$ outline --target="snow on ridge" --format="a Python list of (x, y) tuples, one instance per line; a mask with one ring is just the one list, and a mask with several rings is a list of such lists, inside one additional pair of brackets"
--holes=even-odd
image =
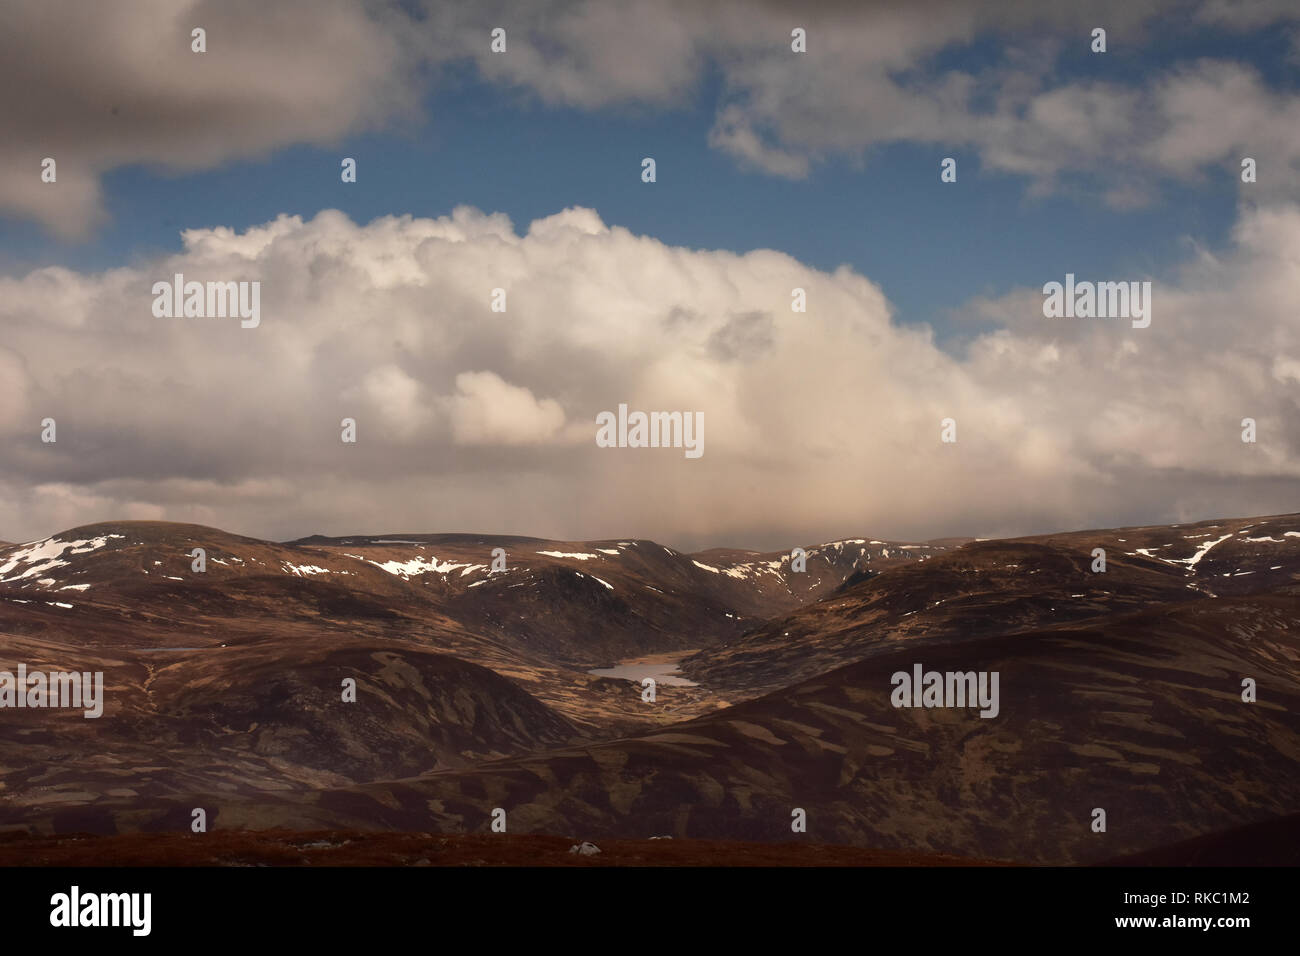
[[(318, 574), (325, 574), (332, 573), (332, 569), (325, 568), (312, 565), (295, 565), (287, 561), (280, 561), (284, 569), (291, 572), (296, 576), (306, 576)], [(350, 572), (337, 572), (346, 574)]]
[(405, 562), (395, 561), (384, 562), (366, 561), (385, 571), (408, 581), (411, 576), (418, 576), (428, 572), (446, 574), (458, 569), (475, 567), (475, 565), (449, 562), (439, 562), (436, 556), (431, 555), (429, 561), (420, 555)]
[(762, 573), (775, 574), (779, 577), (782, 573), (782, 569), (788, 559), (783, 558), (778, 560), (748, 562), (736, 566), (730, 569), (723, 569), (723, 573), (739, 578)]
[(751, 562), (727, 568), (721, 568), (708, 565), (692, 559), (692, 563), (699, 568), (717, 574), (723, 574), (738, 579), (744, 579), (749, 576), (758, 573), (762, 570), (766, 570), (770, 573), (775, 573), (772, 566), (779, 567), (782, 562)]
[(599, 559), (599, 555), (585, 552), (539, 551), (535, 553), (551, 557), (560, 558), (571, 558), (581, 560)]
[[(405, 562), (399, 561), (377, 562), (352, 553), (339, 552), (344, 556), (373, 565), (390, 574), (409, 580), (410, 577), (432, 572), (445, 575), (459, 569), (461, 578), (476, 571), (488, 569), (486, 565), (471, 563), (442, 562), (434, 555), (419, 555)], [(337, 571), (335, 573), (349, 574), (353, 572)]]
[[(60, 559), (66, 551), (70, 555), (84, 554), (104, 547), (110, 539), (122, 539), (123, 535), (110, 534), (93, 538), (70, 541), (62, 541), (57, 536), (19, 546), (19, 548), (0, 569), (0, 582), (8, 583), (38, 574), (43, 574), (56, 567), (65, 566), (70, 563)], [(31, 565), (21, 573), (10, 577), (4, 577), (21, 564)]]
[(1164, 559), (1174, 563), (1185, 564), (1189, 570), (1193, 569), (1200, 560), (1214, 547), (1218, 544), (1232, 537), (1232, 532), (1216, 540), (1204, 543), (1198, 547), (1197, 552), (1189, 558), (1181, 559)]
[(619, 556), (621, 552), (616, 549), (611, 549), (597, 548), (595, 550), (601, 553), (615, 556)]
[(860, 545), (867, 543), (865, 539), (843, 539), (843, 540), (828, 542), (819, 545), (818, 548), (824, 548), (831, 547), (842, 548), (848, 544)]

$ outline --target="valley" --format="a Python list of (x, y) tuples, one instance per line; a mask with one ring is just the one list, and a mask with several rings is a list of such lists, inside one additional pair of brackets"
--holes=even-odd
[[(863, 537), (806, 546), (806, 571), (793, 570), (789, 555), (718, 549), (688, 555), (648, 540), (554, 541), (520, 537), (399, 533), (273, 543), (195, 525), (111, 521), (0, 549), (0, 668), (103, 673), (103, 716), (92, 721), (65, 709), (0, 709), (0, 833), (31, 840), (74, 834), (189, 834), (192, 809), (204, 808), (209, 833), (345, 831), (489, 835), (493, 810), (505, 810), (507, 834), (627, 841), (659, 836), (760, 845), (806, 842), (928, 857), (1039, 864), (1098, 863), (1286, 818), (1300, 801), (1300, 515), (1287, 515), (985, 541), (887, 542)], [(999, 707), (899, 707), (892, 675), (925, 672), (998, 674)], [(791, 831), (794, 810), (804, 810), (807, 833)], [(193, 571), (193, 549), (206, 552), (206, 571)], [(1105, 809), (1106, 830), (1089, 826), (1095, 809)], [(506, 552), (505, 570), (492, 570), (494, 548)]]

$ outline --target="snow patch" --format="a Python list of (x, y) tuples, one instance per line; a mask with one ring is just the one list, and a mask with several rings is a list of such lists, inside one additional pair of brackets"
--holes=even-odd
[[(61, 559), (65, 554), (74, 555), (87, 553), (104, 547), (110, 539), (123, 539), (123, 535), (110, 534), (89, 539), (63, 541), (56, 537), (20, 546), (0, 569), (0, 581), (7, 583), (51, 570), (70, 563)], [(20, 565), (30, 565), (22, 573), (9, 577), (5, 577)]]
[(1171, 561), (1171, 563), (1178, 563), (1185, 564), (1189, 570), (1194, 568), (1199, 561), (1214, 547), (1218, 544), (1232, 537), (1231, 532), (1213, 541), (1204, 543), (1198, 549), (1196, 553), (1189, 558), (1183, 559), (1165, 559)]
[(406, 562), (394, 561), (384, 562), (366, 561), (389, 573), (407, 580), (413, 576), (418, 576), (428, 572), (447, 574), (454, 570), (475, 566), (476, 565), (447, 562), (439, 562), (436, 556), (430, 556), (429, 561), (422, 557), (416, 557)]
[(310, 565), (295, 565), (286, 561), (281, 562), (284, 569), (291, 572), (296, 576), (304, 576), (330, 573), (331, 569)]

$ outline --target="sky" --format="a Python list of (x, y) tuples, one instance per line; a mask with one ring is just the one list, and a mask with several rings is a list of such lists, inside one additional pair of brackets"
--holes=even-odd
[[(682, 549), (718, 545), (777, 549), (839, 537), (993, 536), (1296, 510), (1300, 480), (1300, 341), (1295, 303), (1300, 286), (1300, 11), (1288, 2), (1098, 2), (1081, 11), (1036, 3), (579, 3), (119, 2), (109, 5), (14, 0), (0, 12), (0, 400), (0, 539), (28, 540), (91, 521), (130, 518), (194, 521), (260, 537), (400, 531), (485, 531), (564, 538), (651, 537)], [(618, 407), (703, 413), (706, 453), (692, 460), (673, 449), (597, 448), (595, 417)], [(1082, 280), (1151, 282), (1152, 322), (1044, 316), (1043, 286), (1070, 273)], [(154, 315), (152, 285), (179, 272), (200, 281), (259, 281), (261, 322)], [(357, 442), (340, 441), (342, 418), (357, 420)], [(356, 182), (341, 181), (342, 158), (356, 159)], [(806, 290), (807, 312), (791, 311), (792, 289)], [(495, 288), (507, 290), (506, 312), (488, 308)], [(655, 158), (656, 181), (642, 182), (642, 158)], [(956, 160), (956, 182), (940, 179), (944, 158)], [(57, 421), (57, 441), (41, 441), (46, 417)], [(42, 181), (44, 158), (56, 159), (56, 182)], [(943, 419), (956, 422), (956, 442), (941, 441)], [(1245, 417), (1256, 420), (1256, 441), (1241, 441)], [(794, 29), (806, 30), (806, 52), (791, 50)], [(1242, 182), (1242, 158), (1255, 160), (1255, 181)]]

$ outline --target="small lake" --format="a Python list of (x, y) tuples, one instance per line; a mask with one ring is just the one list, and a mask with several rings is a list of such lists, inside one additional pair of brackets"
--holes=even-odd
[(619, 678), (632, 681), (639, 684), (644, 678), (652, 678), (659, 684), (666, 686), (694, 687), (699, 684), (678, 675), (680, 661), (694, 652), (688, 651), (667, 655), (651, 655), (619, 662), (615, 667), (589, 670), (589, 674), (601, 677)]

